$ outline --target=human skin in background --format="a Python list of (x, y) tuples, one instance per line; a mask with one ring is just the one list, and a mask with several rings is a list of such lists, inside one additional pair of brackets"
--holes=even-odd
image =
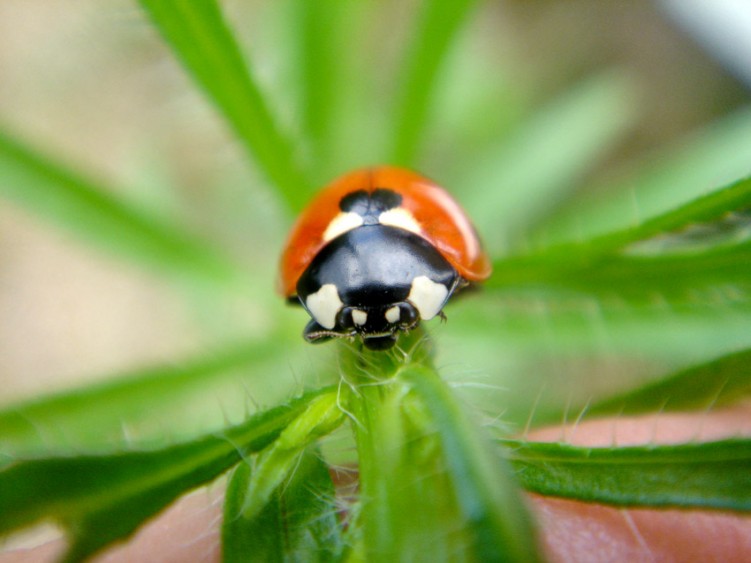
[[(542, 548), (549, 560), (561, 562), (702, 561), (742, 562), (751, 561), (751, 517), (718, 511), (625, 509), (530, 494), (530, 505), (539, 523)], [(547, 428), (530, 434), (528, 439), (542, 441), (560, 441), (583, 446), (637, 445), (708, 441), (731, 437), (751, 436), (751, 405), (746, 405), (700, 414), (664, 414), (641, 417), (595, 420), (562, 427)], [(128, 542), (113, 548), (97, 557), (96, 562), (117, 563), (136, 561), (175, 562), (220, 561), (221, 488), (216, 486), (186, 496), (145, 526)], [(54, 561), (65, 547), (60, 539), (29, 549), (21, 549), (0, 554), (0, 563), (10, 563)]]

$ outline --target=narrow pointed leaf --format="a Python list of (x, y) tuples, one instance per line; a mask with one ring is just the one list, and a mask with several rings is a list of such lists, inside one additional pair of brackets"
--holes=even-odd
[[(745, 179), (696, 199), (634, 227), (598, 236), (579, 243), (568, 243), (542, 250), (538, 253), (497, 261), (494, 268), (495, 274), (489, 283), (490, 287), (524, 284), (548, 284), (598, 293), (660, 295), (670, 300), (672, 295), (688, 291), (732, 284), (741, 287), (748, 285), (749, 276), (748, 257), (751, 246), (742, 234), (749, 221), (744, 215), (751, 205), (751, 179)], [(705, 240), (698, 238), (688, 250), (653, 249), (628, 246), (641, 241), (651, 242), (672, 235), (679, 236), (681, 232), (696, 226), (702, 226)], [(739, 232), (735, 239), (714, 241), (709, 231), (713, 228), (717, 231), (735, 229)], [(728, 225), (728, 216), (737, 217), (736, 225)], [(628, 253), (615, 253), (630, 248)]]
[(751, 108), (744, 108), (699, 131), (679, 144), (657, 154), (637, 171), (625, 174), (625, 178), (613, 184), (599, 187), (597, 191), (602, 197), (585, 199), (579, 198), (541, 229), (540, 238), (554, 241), (577, 240), (616, 230), (622, 230), (642, 223), (703, 195), (714, 186), (727, 184), (751, 173)]
[(342, 528), (336, 513), (334, 488), (327, 466), (315, 449), (310, 449), (301, 458), (289, 480), (278, 488), (268, 504), (252, 518), (247, 518), (242, 514), (251, 482), (251, 469), (249, 463), (242, 463), (236, 468), (227, 490), (222, 531), (222, 550), (224, 563), (245, 562), (250, 560), (267, 561), (317, 561), (326, 562), (339, 560), (344, 551)]
[(729, 440), (709, 443), (660, 446), (605, 448), (584, 448), (554, 443), (541, 443), (514, 441), (504, 441), (510, 452), (510, 459), (524, 488), (538, 493), (622, 506), (657, 507), (671, 507), (751, 511), (751, 440)]
[(568, 243), (542, 250), (538, 253), (501, 260), (495, 263), (495, 274), (487, 285), (494, 287), (546, 286), (603, 297), (609, 296), (638, 301), (660, 299), (668, 303), (695, 302), (704, 296), (715, 301), (725, 292), (728, 301), (744, 299), (749, 289), (751, 244), (748, 240), (748, 210), (751, 205), (751, 179), (745, 179), (692, 201), (632, 228), (606, 234), (578, 243)]
[(474, 4), (474, 0), (457, 0), (448, 2), (423, 1), (420, 10), (399, 81), (401, 89), (397, 94), (395, 114), (393, 122), (392, 141), (393, 145), (390, 152), (390, 162), (406, 166), (414, 165), (415, 158), (419, 151), (423, 133), (428, 119), (439, 70), (446, 57), (452, 42), (469, 14)]
[(344, 421), (344, 415), (338, 404), (338, 396), (328, 394), (317, 397), (309, 402), (306, 410), (288, 424), (276, 441), (260, 454), (256, 460), (245, 502), (242, 508), (243, 518), (250, 519), (256, 515), (268, 502), (273, 493), (289, 477), (307, 446), (317, 439), (335, 430)]
[[(601, 297), (615, 297), (640, 303), (658, 300), (669, 304), (701, 302), (703, 296), (714, 302), (747, 301), (751, 278), (751, 241), (735, 245), (686, 254), (646, 256), (616, 255), (578, 261), (574, 253), (566, 259), (561, 255), (555, 259), (524, 259), (500, 261), (493, 265), (496, 273), (488, 283), (489, 287), (545, 287), (576, 291), (580, 295), (589, 295)], [(723, 299), (724, 289), (727, 296)]]
[[(204, 358), (193, 359), (181, 365), (161, 366), (108, 379), (101, 383), (5, 407), (0, 413), (0, 455), (9, 457), (68, 452), (96, 451), (129, 445), (123, 432), (129, 425), (137, 422), (144, 423), (150, 414), (168, 411), (175, 405), (184, 404), (185, 398), (197, 389), (216, 383), (224, 374), (232, 374), (241, 368), (247, 369), (266, 360), (273, 351), (265, 344), (246, 343), (240, 346), (229, 348)], [(158, 425), (160, 435), (166, 431), (163, 425)]]
[(298, 51), (294, 61), (298, 77), (301, 106), (301, 119), (303, 128), (311, 144), (314, 165), (319, 181), (327, 180), (326, 174), (330, 173), (332, 160), (336, 156), (332, 155), (333, 129), (337, 118), (341, 117), (337, 112), (341, 102), (340, 97), (346, 89), (342, 83), (342, 59), (341, 46), (348, 44), (344, 32), (351, 23), (350, 12), (353, 6), (349, 3), (332, 0), (313, 2), (305, 0), (296, 0), (294, 4), (295, 20), (298, 35), (297, 44)]
[[(703, 227), (705, 234), (713, 225), (718, 229), (728, 230), (733, 227), (741, 232), (751, 221), (745, 216), (751, 207), (751, 178), (745, 178), (718, 189), (632, 227), (600, 235), (580, 242), (563, 244), (539, 251), (538, 258), (544, 260), (559, 261), (565, 257), (569, 260), (580, 262), (621, 249), (638, 242), (671, 235), (689, 234), (691, 228)], [(728, 218), (735, 218), (735, 225), (729, 222)]]
[(160, 450), (130, 452), (99, 456), (81, 456), (18, 460), (0, 472), (0, 534), (47, 519), (56, 521), (68, 532), (71, 542), (65, 561), (80, 561), (111, 543), (128, 537), (146, 520), (161, 510), (183, 493), (212, 480), (250, 453), (258, 451), (273, 441), (287, 424), (304, 410), (309, 400), (319, 395), (318, 391), (253, 417), (243, 424), (226, 429), (221, 435), (213, 435)]
[(98, 184), (0, 130), (0, 194), (83, 238), (90, 244), (119, 254), (142, 266), (202, 281), (229, 283), (238, 277), (237, 272), (221, 255), (196, 238), (174, 225), (167, 224), (162, 220), (117, 198), (112, 190)]
[(587, 409), (587, 416), (596, 416), (610, 414), (624, 414), (628, 415), (655, 412), (686, 410), (702, 410), (712, 407), (717, 407), (735, 402), (751, 395), (751, 350), (745, 350), (701, 365), (684, 370), (633, 391), (596, 403)]
[(222, 113), (260, 169), (277, 189), (290, 210), (298, 211), (312, 189), (297, 161), (298, 156), (290, 140), (284, 136), (272, 113), (270, 105), (258, 85), (242, 53), (215, 0), (197, 0), (189, 2), (170, 0), (141, 0), (141, 4), (191, 75)]

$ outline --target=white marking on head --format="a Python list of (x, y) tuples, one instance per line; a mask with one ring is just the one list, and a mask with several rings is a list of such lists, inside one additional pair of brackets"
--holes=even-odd
[(428, 320), (434, 317), (440, 312), (448, 297), (448, 289), (442, 284), (434, 282), (425, 276), (418, 276), (413, 280), (411, 290), (408, 299), (415, 306), (419, 313), (422, 320)]
[(390, 308), (385, 312), (385, 318), (388, 322), (393, 324), (397, 323), (400, 319), (400, 310), (398, 306), (394, 306)]
[(364, 325), (367, 321), (367, 314), (365, 311), (354, 309), (352, 312), (352, 317), (354, 324), (360, 326)]
[(337, 287), (333, 284), (324, 284), (317, 292), (308, 296), (306, 302), (306, 307), (315, 320), (323, 327), (327, 329), (334, 329), (336, 322), (336, 316), (343, 304), (338, 295)]
[(355, 212), (340, 212), (330, 222), (323, 235), (323, 240), (327, 242), (350, 230), (357, 228), (363, 224), (363, 218)]
[(419, 224), (411, 213), (403, 207), (396, 207), (385, 211), (380, 214), (378, 220), (380, 224), (399, 228), (418, 234), (422, 232)]

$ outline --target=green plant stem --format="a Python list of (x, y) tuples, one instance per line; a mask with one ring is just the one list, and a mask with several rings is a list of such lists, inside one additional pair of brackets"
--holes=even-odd
[(358, 389), (359, 398), (350, 401), (355, 421), (354, 426), (357, 442), (360, 477), (360, 493), (363, 505), (362, 522), (367, 552), (376, 560), (386, 560), (398, 554), (394, 531), (399, 516), (393, 512), (395, 501), (390, 492), (391, 479), (398, 478), (393, 454), (388, 449), (388, 438), (399, 437), (398, 418), (396, 399), (398, 389), (391, 385), (374, 385)]
[(353, 379), (346, 395), (346, 404), (351, 411), (359, 455), (362, 503), (360, 522), (363, 529), (366, 555), (376, 561), (409, 560), (410, 554), (430, 560), (451, 553), (460, 559), (490, 561), (539, 561), (534, 529), (509, 468), (503, 464), (496, 449), (483, 439), (432, 366), (429, 356), (413, 337), (405, 343), (410, 353), (377, 353), (349, 348), (344, 356), (350, 368), (346, 371)]

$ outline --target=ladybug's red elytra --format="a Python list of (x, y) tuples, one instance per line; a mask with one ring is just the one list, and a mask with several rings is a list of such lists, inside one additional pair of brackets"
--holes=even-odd
[(279, 291), (292, 302), (299, 302), (312, 317), (302, 334), (308, 342), (320, 342), (333, 338), (361, 337), (369, 349), (384, 350), (394, 346), (399, 332), (415, 328), (420, 322), (442, 314), (442, 310), (449, 298), (466, 285), (487, 279), (491, 272), (490, 261), (482, 248), (474, 228), (464, 212), (447, 192), (426, 178), (405, 169), (384, 166), (357, 170), (334, 181), (315, 197), (293, 226), (281, 258)]

